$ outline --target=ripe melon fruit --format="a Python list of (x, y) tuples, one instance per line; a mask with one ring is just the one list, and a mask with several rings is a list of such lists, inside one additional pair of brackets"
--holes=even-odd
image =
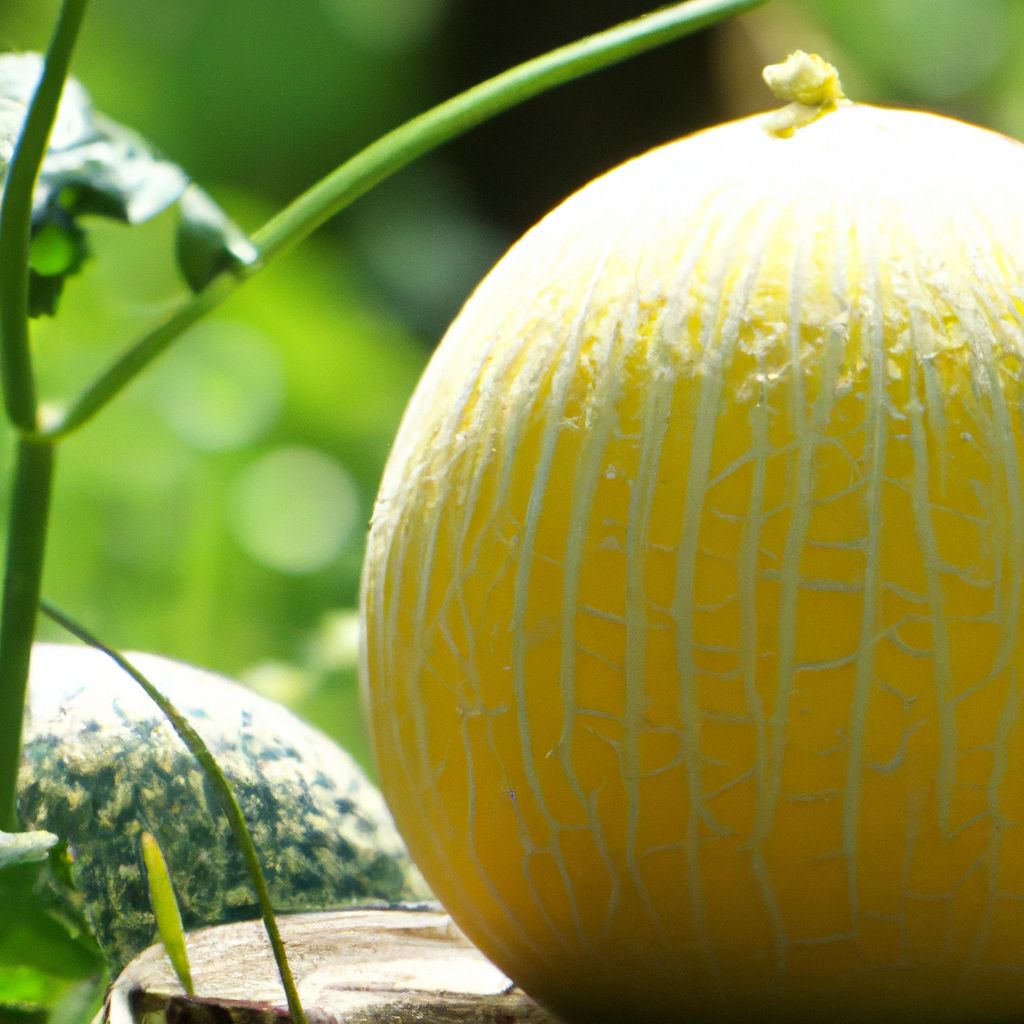
[(825, 63), (799, 54), (768, 76), (791, 107), (703, 131), (625, 163), (572, 196), (518, 242), (479, 286), (442, 342), (407, 410), (375, 507), (364, 578), (364, 677), (383, 789), (413, 857), (468, 936), (529, 992), (572, 1021), (999, 1021), (1024, 1013), (1024, 741), (1021, 596), (1024, 579), (1024, 146), (994, 133), (940, 116), (847, 103)]

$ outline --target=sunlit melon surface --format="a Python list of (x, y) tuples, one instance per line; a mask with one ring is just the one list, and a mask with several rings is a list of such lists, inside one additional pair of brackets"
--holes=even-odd
[(383, 788), (417, 863), (463, 929), (527, 990), (574, 1021), (1019, 1019), (1024, 1010), (1024, 743), (1021, 591), (1024, 584), (1024, 366), (1024, 148), (995, 134), (930, 115), (847, 105), (780, 139), (757, 117), (716, 128), (632, 160), (573, 196), (517, 244), (477, 290), (443, 341), (405, 416), (374, 516), (364, 583), (365, 676)]

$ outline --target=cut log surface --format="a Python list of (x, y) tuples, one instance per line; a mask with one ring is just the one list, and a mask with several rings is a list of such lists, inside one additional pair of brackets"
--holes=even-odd
[[(555, 1024), (554, 1018), (535, 1004), (473, 946), (442, 911), (420, 908), (358, 909), (290, 915), (278, 919), (303, 1006), (311, 1024), (514, 1024)], [(188, 935), (188, 946), (196, 995), (189, 997), (181, 987), (161, 945), (152, 946), (131, 962), (111, 987), (102, 1019), (108, 1024), (284, 1024), (291, 1019), (272, 953), (261, 921), (215, 926)]]

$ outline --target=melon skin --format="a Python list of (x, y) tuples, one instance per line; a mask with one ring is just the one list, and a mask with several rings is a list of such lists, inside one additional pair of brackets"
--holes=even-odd
[(417, 865), (463, 930), (526, 990), (572, 1021), (1018, 1020), (1024, 1001), (1024, 730), (1022, 715), (1024, 268), (1024, 148), (994, 133), (932, 115), (846, 104), (782, 139), (762, 116), (714, 128), (629, 161), (572, 196), (515, 245), (473, 294), (437, 350), (404, 416), (374, 511), (363, 583), (363, 678), (383, 790)]
[[(260, 917), (259, 904), (225, 816), (198, 763), (139, 685), (104, 654), (78, 645), (36, 644), (32, 655), (17, 805), (25, 827), (49, 830), (68, 842), (75, 893), (60, 892), (96, 938), (114, 974), (157, 938), (140, 847), (140, 834), (147, 830), (157, 837), (168, 863), (186, 929)], [(295, 912), (422, 899), (428, 892), (397, 834), (379, 791), (345, 751), (282, 707), (221, 676), (151, 654), (129, 654), (129, 660), (167, 696), (199, 732), (232, 785), (258, 849), (275, 910)]]

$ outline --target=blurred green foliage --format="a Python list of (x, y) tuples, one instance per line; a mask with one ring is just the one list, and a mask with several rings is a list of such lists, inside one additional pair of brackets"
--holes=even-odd
[[(117, 646), (156, 651), (228, 672), (293, 705), (369, 762), (355, 683), (358, 576), (365, 528), (390, 438), (428, 352), (470, 288), (512, 239), (559, 197), (625, 156), (683, 131), (769, 104), (758, 80), (760, 65), (797, 46), (820, 50), (839, 63), (850, 94), (862, 99), (930, 106), (1024, 136), (1024, 6), (1013, 0), (777, 0), (754, 16), (542, 99), (489, 125), (380, 189), (317, 238), (248, 285), (211, 319), (196, 326), (145, 377), (62, 450), (45, 592)], [(137, 129), (208, 188), (242, 225), (253, 229), (275, 208), (388, 127), (514, 61), (647, 8), (640, 0), (530, 5), (474, 0), (296, 0), (287, 4), (229, 0), (103, 0), (92, 5), (74, 68), (101, 111)], [(183, 287), (171, 260), (173, 213), (137, 230), (96, 223), (87, 272), (69, 284), (59, 318), (36, 324), (43, 393), (68, 397), (128, 339), (152, 322)], [(0, 49), (42, 49), (57, 9), (56, 0), (7, 0), (0, 16)]]

